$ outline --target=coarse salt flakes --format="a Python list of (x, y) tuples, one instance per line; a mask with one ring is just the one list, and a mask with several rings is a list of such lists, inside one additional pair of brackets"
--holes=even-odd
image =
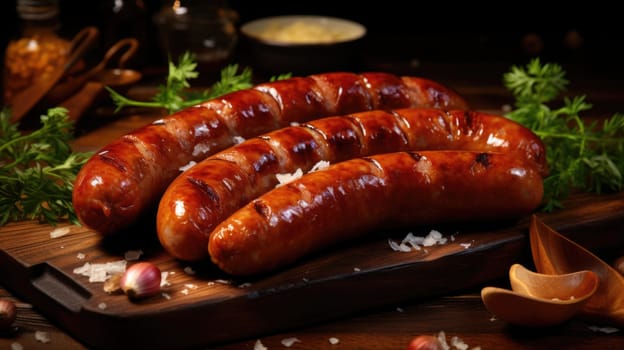
[(184, 272), (189, 275), (195, 275), (196, 272), (195, 271), (192, 267), (188, 266), (184, 268)]
[(124, 253), (124, 259), (128, 261), (134, 261), (138, 260), (143, 253), (143, 251), (141, 250), (129, 250)]
[(260, 340), (256, 340), (256, 342), (254, 344), (254, 350), (268, 350), (268, 348), (264, 346)]
[(467, 249), (471, 247), (472, 245), (472, 243), (460, 243), (460, 247), (461, 246), (465, 249)]
[(98, 308), (102, 310), (106, 309), (107, 308), (107, 304), (104, 302), (102, 302), (98, 304)]
[(281, 344), (286, 347), (290, 347), (296, 343), (301, 341), (297, 338), (295, 337), (291, 337), (289, 338), (285, 338), (281, 340)]
[(170, 294), (165, 292), (162, 292), (161, 294), (163, 297), (164, 298), (168, 300), (172, 299), (171, 298)]
[(450, 347), (446, 339), (446, 335), (444, 331), (440, 331), (437, 336), (437, 338), (441, 345), (444, 350), (449, 350), (450, 348)]
[(324, 169), (330, 166), (330, 162), (325, 160), (320, 160), (322, 161), (318, 161), (311, 169), (310, 172), (312, 172)]
[(243, 142), (245, 142), (246, 139), (244, 137), (240, 136), (234, 136), (233, 139), (233, 143), (235, 144), (239, 144)]
[(456, 349), (461, 350), (467, 350), (468, 348), (468, 346), (463, 340), (456, 336), (453, 336), (451, 339), (451, 345), (455, 347)]
[(339, 343), (341, 341), (338, 338), (334, 337), (330, 337), (328, 340), (330, 344), (335, 345)]
[(44, 343), (49, 343), (51, 340), (49, 333), (44, 331), (36, 331), (35, 334), (35, 338), (37, 341), (46, 344)]
[(108, 279), (113, 275), (125, 272), (127, 263), (126, 260), (121, 260), (117, 261), (103, 263), (98, 263), (92, 264), (87, 262), (82, 266), (74, 269), (73, 273), (89, 277), (89, 282), (104, 282)]
[(435, 230), (431, 230), (429, 234), (427, 235), (423, 241), (422, 245), (426, 247), (432, 246), (438, 244), (445, 244), (447, 241), (447, 239), (443, 237), (441, 233), (440, 232)]
[(179, 168), (179, 171), (183, 172), (191, 168), (198, 163), (195, 163), (197, 162), (191, 160), (190, 162), (185, 165)]
[(411, 251), (411, 248), (408, 246), (404, 244), (400, 244), (389, 238), (388, 240), (389, 246), (390, 246), (392, 250), (397, 251), (407, 252)]
[(82, 260), (86, 258), (86, 255), (83, 253), (77, 253), (77, 256), (76, 256), (78, 260)]
[[(440, 331), (437, 335), (437, 339), (444, 350), (456, 349), (459, 350), (468, 350), (469, 345), (462, 340), (462, 339), (457, 336), (453, 336), (450, 340), (450, 345), (447, 339), (446, 335), (444, 331)], [(479, 350), (482, 349), (478, 346), (472, 348), (472, 350)]]
[(50, 238), (55, 239), (53, 238), (58, 238), (67, 235), (69, 232), (70, 234), (70, 228), (69, 226), (65, 226), (67, 227), (56, 228), (50, 232)]
[(17, 342), (13, 342), (12, 344), (11, 342), (11, 350), (23, 350), (23, 345)]
[(589, 329), (595, 332), (602, 332), (608, 334), (615, 333), (619, 331), (619, 329), (614, 327), (603, 327), (593, 326), (589, 326)]
[(194, 146), (192, 153), (193, 156), (198, 156), (210, 152), (211, 148), (212, 147), (208, 144), (203, 143), (199, 143)]
[(278, 181), (277, 187), (284, 185), (300, 178), (303, 176), (303, 172), (301, 168), (299, 168), (293, 173), (285, 173), (277, 174), (275, 175)]
[(162, 287), (166, 287), (171, 285), (169, 281), (168, 280), (169, 272), (165, 271), (162, 271), (161, 274), (161, 281), (160, 286)]
[(243, 283), (238, 286), (238, 287), (242, 289), (247, 288), (251, 286), (251, 283), (247, 282), (245, 283)]
[(419, 236), (416, 236), (411, 232), (406, 235), (400, 243), (398, 243), (391, 239), (388, 239), (389, 246), (395, 251), (405, 252), (409, 252), (413, 250), (420, 250), (424, 247), (428, 247), (439, 244), (441, 245), (447, 243), (448, 239), (442, 236), (440, 232), (435, 230), (431, 230), (429, 234), (423, 237)]

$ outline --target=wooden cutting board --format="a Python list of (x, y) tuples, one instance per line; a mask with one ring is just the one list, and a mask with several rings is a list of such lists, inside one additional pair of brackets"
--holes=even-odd
[[(45, 315), (91, 348), (175, 348), (216, 345), (221, 343), (246, 339), (347, 316), (362, 311), (427, 297), (447, 294), (482, 285), (489, 281), (505, 279), (510, 265), (517, 262), (529, 264), (528, 217), (516, 222), (506, 222), (483, 225), (454, 225), (431, 227), (415, 227), (410, 230), (376, 232), (356, 241), (321, 252), (277, 273), (250, 279), (232, 279), (207, 262), (190, 264), (174, 260), (160, 248), (152, 224), (141, 223), (120, 237), (106, 240), (86, 228), (67, 225), (69, 234), (51, 239), (53, 227), (32, 222), (12, 223), (0, 229), (0, 283), (20, 297), (30, 302)], [(537, 214), (549, 225), (602, 257), (624, 254), (624, 193), (610, 195), (578, 195), (565, 202), (565, 210)], [(168, 274), (169, 285), (162, 290), (165, 294), (134, 303), (124, 295), (105, 293), (102, 282), (89, 282), (87, 277), (73, 272), (86, 263), (104, 263), (124, 259), (125, 252), (143, 251), (140, 260), (152, 261)], [(420, 251), (398, 252), (391, 249), (387, 239), (399, 241), (410, 231), (418, 236), (426, 236), (432, 228), (439, 231), (450, 241)]]

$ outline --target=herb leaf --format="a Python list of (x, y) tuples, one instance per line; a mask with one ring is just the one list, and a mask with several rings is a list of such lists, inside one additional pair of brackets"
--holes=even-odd
[[(158, 108), (165, 108), (169, 114), (188, 107), (193, 106), (210, 99), (235, 91), (249, 88), (253, 86), (252, 77), (252, 71), (248, 66), (239, 72), (239, 66), (236, 64), (231, 64), (223, 68), (220, 73), (220, 80), (215, 83), (207, 89), (200, 91), (189, 91), (190, 84), (188, 80), (197, 78), (199, 74), (196, 70), (197, 66), (193, 54), (186, 52), (179, 58), (177, 66), (170, 59), (169, 64), (169, 72), (167, 78), (166, 85), (159, 86), (157, 92), (151, 101), (137, 101), (126, 98), (109, 87), (106, 87), (110, 94), (116, 106), (116, 111), (128, 106)], [(282, 79), (289, 78), (291, 74), (283, 74), (276, 77), (272, 77), (271, 81)]]
[(592, 108), (583, 95), (563, 99), (563, 106), (553, 109), (547, 104), (556, 99), (565, 89), (568, 83), (565, 77), (565, 73), (561, 66), (551, 63), (541, 64), (539, 59), (534, 59), (524, 67), (513, 66), (510, 71), (503, 76), (503, 82), (515, 97), (515, 108), (505, 116), (524, 125), (536, 133), (544, 141), (550, 173), (544, 181), (544, 211), (551, 211), (562, 206), (562, 200), (574, 191), (579, 191), (599, 193), (610, 191), (621, 191), (624, 186), (624, 144), (621, 140), (624, 135), (624, 114), (617, 113), (603, 122), (601, 127), (595, 122), (590, 123), (581, 118), (581, 113)]
[(51, 108), (41, 117), (42, 127), (28, 134), (21, 134), (18, 130), (18, 125), (10, 122), (11, 112), (5, 107), (0, 113), (0, 226), (10, 221), (37, 220), (55, 225), (63, 217), (75, 224), (79, 224), (72, 204), (73, 184), (78, 171), (91, 155), (91, 153), (73, 153), (68, 142), (73, 136), (73, 125), (68, 119), (67, 111), (63, 108)]

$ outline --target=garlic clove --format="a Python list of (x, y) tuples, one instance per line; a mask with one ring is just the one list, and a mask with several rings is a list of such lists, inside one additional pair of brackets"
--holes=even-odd
[(443, 350), (444, 348), (442, 344), (437, 337), (429, 335), (421, 335), (413, 338), (407, 346), (406, 350)]
[(5, 329), (11, 326), (15, 320), (17, 313), (15, 303), (10, 300), (6, 299), (0, 299), (0, 329)]
[(160, 292), (161, 286), (161, 271), (157, 266), (149, 262), (140, 262), (132, 265), (125, 271), (120, 280), (120, 286), (123, 292), (131, 299), (138, 299), (152, 296)]

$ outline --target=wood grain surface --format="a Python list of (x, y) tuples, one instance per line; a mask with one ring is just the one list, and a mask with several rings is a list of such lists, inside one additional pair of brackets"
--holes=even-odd
[[(339, 318), (359, 312), (412, 300), (446, 295), (504, 277), (512, 263), (526, 260), (528, 249), (528, 218), (519, 221), (457, 226), (415, 227), (411, 230), (373, 233), (362, 239), (326, 250), (277, 273), (250, 279), (232, 279), (208, 263), (187, 264), (173, 259), (160, 248), (150, 225), (141, 223), (113, 240), (104, 239), (86, 228), (68, 225), (69, 233), (57, 238), (50, 238), (53, 227), (32, 222), (12, 223), (0, 229), (0, 282), (16, 294), (28, 301), (87, 345), (99, 348), (133, 348), (139, 346), (166, 348), (217, 345)], [(598, 196), (578, 195), (566, 202), (566, 209), (550, 214), (539, 214), (546, 223), (587, 247), (605, 254), (615, 254), (611, 248), (624, 246), (624, 237), (621, 233), (624, 222), (624, 194)], [(74, 273), (75, 269), (87, 263), (102, 263), (123, 260), (126, 252), (142, 251), (141, 260), (152, 261), (168, 274), (169, 285), (162, 290), (165, 294), (137, 302), (131, 301), (123, 295), (106, 293), (101, 282), (89, 282), (87, 277)], [(451, 240), (445, 244), (407, 253), (392, 251), (387, 239), (399, 241), (409, 232), (422, 236), (435, 229)], [(167, 324), (167, 332), (153, 332)]]
[[(479, 345), (483, 349), (624, 349), (623, 332), (607, 333), (595, 329), (593, 324), (576, 319), (557, 327), (545, 329), (524, 329), (510, 326), (492, 317), (484, 307), (478, 293), (482, 285), (505, 286), (508, 268), (512, 263), (523, 262), (530, 266), (528, 222), (526, 218), (518, 222), (434, 228), (447, 237), (454, 235), (455, 241), (420, 252), (401, 253), (390, 250), (387, 238), (402, 239), (408, 231), (377, 232), (364, 239), (327, 250), (276, 274), (247, 280), (232, 280), (208, 264), (184, 264), (167, 256), (158, 245), (149, 219), (129, 231), (135, 237), (116, 240), (103, 240), (85, 228), (71, 226), (68, 235), (52, 239), (49, 234), (54, 228), (32, 222), (13, 223), (0, 228), (0, 297), (17, 301), (18, 317), (14, 329), (0, 334), (0, 350), (21, 346), (25, 349), (166, 348), (253, 349), (257, 339), (270, 349), (283, 349), (282, 339), (293, 337), (299, 339), (292, 349), (403, 349), (413, 336), (446, 331), (447, 338), (458, 336), (472, 348)], [(548, 224), (606, 260), (624, 254), (624, 194), (608, 195), (576, 195), (565, 202), (565, 209), (551, 214), (538, 214)], [(128, 250), (143, 250), (141, 260), (153, 261), (169, 274), (170, 285), (164, 289), (168, 297), (161, 295), (136, 303), (118, 294), (109, 295), (102, 290), (102, 283), (92, 283), (72, 270), (85, 264), (120, 260)], [(424, 64), (417, 70), (457, 88), (477, 109), (494, 110), (510, 102), (510, 95), (500, 87), (500, 75), (508, 66), (435, 65)], [(161, 117), (144, 113), (130, 113), (120, 116), (98, 115), (99, 109), (91, 112), (78, 128), (83, 134), (73, 145), (77, 151), (95, 150), (120, 135)], [(595, 103), (592, 116), (603, 117), (622, 108), (622, 81), (596, 78), (584, 69), (572, 76), (571, 94), (589, 92), (588, 99)], [(426, 235), (432, 227), (416, 227), (409, 230), (417, 235)], [(396, 62), (389, 65), (385, 63), (370, 69), (398, 69)], [(39, 332), (50, 335), (49, 343), (35, 339)], [(332, 345), (328, 338), (336, 338), (340, 343)], [(489, 76), (493, 84), (483, 84)], [(581, 85), (579, 77), (589, 81)], [(412, 74), (412, 68), (401, 68)]]

